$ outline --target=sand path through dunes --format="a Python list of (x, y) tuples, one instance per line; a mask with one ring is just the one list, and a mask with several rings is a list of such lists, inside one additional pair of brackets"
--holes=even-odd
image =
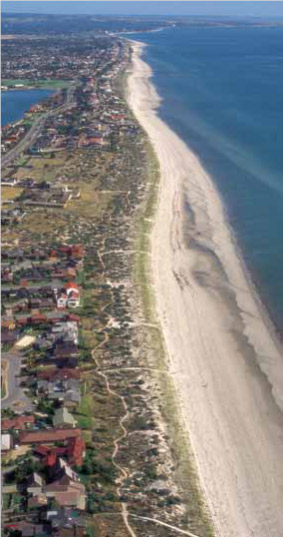
[(180, 402), (180, 407), (195, 457), (202, 486), (211, 511), (217, 534), (223, 537), (283, 537), (283, 415), (283, 369), (282, 352), (251, 289), (224, 217), (222, 205), (214, 186), (197, 159), (183, 142), (159, 119), (155, 111), (160, 100), (149, 80), (151, 73), (150, 68), (140, 59), (141, 45), (134, 44), (133, 71), (129, 79), (129, 102), (138, 120), (150, 136), (160, 162), (161, 182), (158, 206), (152, 236), (152, 274), (158, 312), (167, 348), (170, 367)]

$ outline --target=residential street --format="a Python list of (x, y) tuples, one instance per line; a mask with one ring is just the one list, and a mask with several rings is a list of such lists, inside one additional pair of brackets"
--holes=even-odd
[(33, 142), (39, 134), (41, 129), (42, 125), (46, 119), (61, 112), (62, 113), (72, 106), (73, 102), (73, 97), (74, 87), (73, 85), (68, 88), (66, 98), (66, 102), (61, 106), (45, 114), (39, 118), (35, 120), (31, 128), (24, 137), (7, 155), (2, 158), (2, 167), (10, 165), (12, 161), (19, 157), (21, 153), (31, 146)]
[(1, 402), (2, 409), (6, 409), (9, 408), (17, 410), (25, 411), (29, 411), (33, 408), (30, 400), (24, 393), (20, 385), (20, 381), (18, 377), (20, 372), (21, 366), (22, 356), (16, 351), (7, 353), (3, 353), (2, 360), (8, 361), (8, 377), (7, 388), (8, 392), (5, 398)]

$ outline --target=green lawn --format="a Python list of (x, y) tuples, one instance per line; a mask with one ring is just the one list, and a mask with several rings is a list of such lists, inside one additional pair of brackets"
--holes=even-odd
[(12, 496), (11, 494), (3, 494), (3, 501), (2, 505), (3, 511), (4, 511), (10, 508), (11, 504)]
[(83, 429), (90, 429), (93, 427), (94, 421), (93, 417), (94, 413), (94, 403), (92, 394), (89, 393), (82, 396), (81, 401), (79, 406), (75, 417), (77, 421), (77, 425)]
[(23, 84), (23, 86), (30, 87), (42, 88), (42, 89), (46, 88), (47, 89), (60, 89), (65, 88), (69, 86), (70, 82), (66, 80), (57, 80), (49, 79), (43, 80), (33, 81), (26, 79), (2, 79), (1, 83), (3, 87), (4, 86), (11, 87), (15, 86), (15, 84)]
[(16, 166), (21, 166), (25, 165), (27, 161), (27, 157), (26, 156), (22, 156), (20, 157), (19, 157), (15, 163)]

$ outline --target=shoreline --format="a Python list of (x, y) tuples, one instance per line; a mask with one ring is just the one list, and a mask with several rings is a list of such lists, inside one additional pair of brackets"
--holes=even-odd
[[(4, 93), (6, 94), (14, 92), (16, 93), (23, 92), (30, 92), (28, 91), (36, 92), (41, 91), (45, 92), (49, 92), (49, 95), (42, 97), (38, 100), (34, 101), (30, 106), (30, 107), (36, 105), (37, 105), (50, 98), (58, 94), (60, 90), (52, 90), (52, 88), (30, 88), (24, 87), (26, 88), (16, 88), (10, 89), (3, 91), (2, 89), (3, 95)], [(29, 114), (29, 108), (23, 111), (21, 118), (6, 122), (1, 125), (2, 130), (5, 127), (14, 127), (21, 123), (25, 121), (25, 117), (28, 112)]]
[(139, 57), (144, 44), (131, 41), (134, 51), (133, 59), (134, 69), (130, 83), (130, 104), (138, 120), (149, 136), (159, 159), (161, 170), (161, 184), (155, 222), (152, 234), (152, 274), (157, 310), (169, 357), (169, 366), (179, 398), (179, 404), (193, 450), (201, 484), (211, 512), (217, 534), (232, 537), (278, 535), (283, 532), (283, 520), (280, 510), (280, 496), (283, 471), (280, 456), (282, 441), (283, 378), (281, 370), (280, 344), (270, 332), (271, 322), (266, 316), (250, 287), (249, 276), (233, 240), (218, 193), (198, 160), (186, 145), (156, 114), (160, 99), (150, 81), (151, 69)]

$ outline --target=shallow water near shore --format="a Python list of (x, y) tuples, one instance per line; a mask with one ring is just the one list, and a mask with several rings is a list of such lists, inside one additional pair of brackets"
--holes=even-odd
[(203, 165), (214, 181), (224, 202), (231, 226), (235, 233), (247, 266), (261, 298), (280, 334), (283, 330), (283, 281), (282, 277), (283, 249), (282, 231), (283, 227), (283, 151), (283, 115), (281, 91), (283, 76), (282, 66), (283, 48), (283, 28), (185, 28), (168, 30), (153, 34), (139, 34), (133, 37), (149, 45), (143, 49), (143, 57), (153, 70), (153, 82), (162, 100), (158, 114), (184, 140), (200, 159)]

